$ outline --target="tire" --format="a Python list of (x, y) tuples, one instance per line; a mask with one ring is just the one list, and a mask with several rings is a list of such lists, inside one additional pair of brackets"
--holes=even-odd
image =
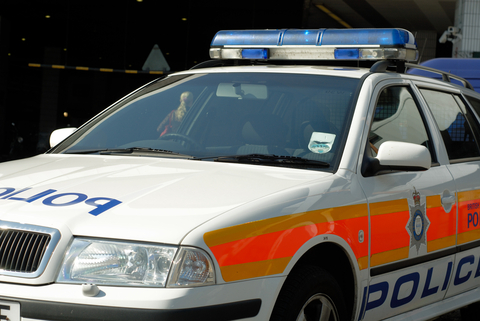
[(276, 302), (271, 316), (270, 321), (318, 321), (322, 320), (335, 321), (343, 321), (348, 319), (347, 311), (341, 290), (335, 279), (327, 271), (315, 266), (308, 265), (301, 267), (288, 277), (282, 289)]

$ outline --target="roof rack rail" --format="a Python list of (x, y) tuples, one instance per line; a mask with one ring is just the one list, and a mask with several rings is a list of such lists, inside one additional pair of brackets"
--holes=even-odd
[(454, 79), (462, 83), (464, 87), (472, 90), (476, 90), (474, 88), (469, 81), (464, 78), (444, 71), (432, 68), (419, 65), (415, 64), (407, 63), (405, 65), (407, 68), (423, 70), (426, 71), (439, 74), (442, 76), (443, 81), (451, 83), (451, 79)]
[(388, 60), (383, 60), (375, 63), (369, 70), (373, 73), (385, 72), (389, 67), (395, 67), (397, 73), (404, 73), (406, 70), (406, 68), (422, 70), (442, 75), (442, 80), (446, 82), (452, 83), (451, 79), (454, 79), (462, 83), (464, 87), (473, 90), (475, 90), (469, 81), (459, 76), (440, 70), (415, 64), (410, 63), (406, 63), (402, 61)]

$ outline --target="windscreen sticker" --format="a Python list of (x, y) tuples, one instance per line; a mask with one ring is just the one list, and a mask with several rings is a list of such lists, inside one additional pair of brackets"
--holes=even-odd
[(308, 148), (311, 152), (320, 154), (327, 153), (331, 150), (336, 136), (335, 134), (317, 132), (313, 132), (311, 136), (310, 141), (308, 145)]
[[(29, 203), (38, 201), (47, 206), (71, 206), (80, 203), (84, 203), (95, 208), (88, 212), (90, 214), (96, 216), (122, 203), (121, 201), (112, 198), (104, 197), (94, 197), (90, 198), (86, 195), (82, 193), (56, 193), (58, 190), (50, 189), (38, 193), (32, 192), (30, 188), (17, 189), (9, 187), (0, 187), (0, 200), (6, 200), (23, 201)], [(17, 197), (17, 195), (22, 194), (21, 197)]]

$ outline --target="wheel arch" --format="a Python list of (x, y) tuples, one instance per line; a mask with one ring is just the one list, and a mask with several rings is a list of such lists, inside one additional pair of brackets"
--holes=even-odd
[(310, 265), (316, 266), (323, 269), (333, 276), (341, 288), (348, 311), (349, 318), (351, 317), (354, 310), (356, 290), (356, 279), (354, 263), (351, 261), (350, 257), (344, 248), (338, 244), (333, 242), (323, 242), (312, 247), (304, 253), (302, 255), (295, 263), (291, 269), (287, 278), (293, 275), (297, 269), (303, 266)]

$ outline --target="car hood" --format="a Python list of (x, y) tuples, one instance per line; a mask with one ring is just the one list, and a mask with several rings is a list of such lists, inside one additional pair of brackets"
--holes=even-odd
[(179, 244), (188, 232), (205, 222), (232, 209), (261, 198), (309, 181), (332, 175), (324, 172), (275, 167), (186, 160), (182, 159), (122, 156), (62, 155), (46, 154), (27, 159), (0, 164), (0, 220), (54, 227), (61, 231), (67, 229), (74, 235)]

